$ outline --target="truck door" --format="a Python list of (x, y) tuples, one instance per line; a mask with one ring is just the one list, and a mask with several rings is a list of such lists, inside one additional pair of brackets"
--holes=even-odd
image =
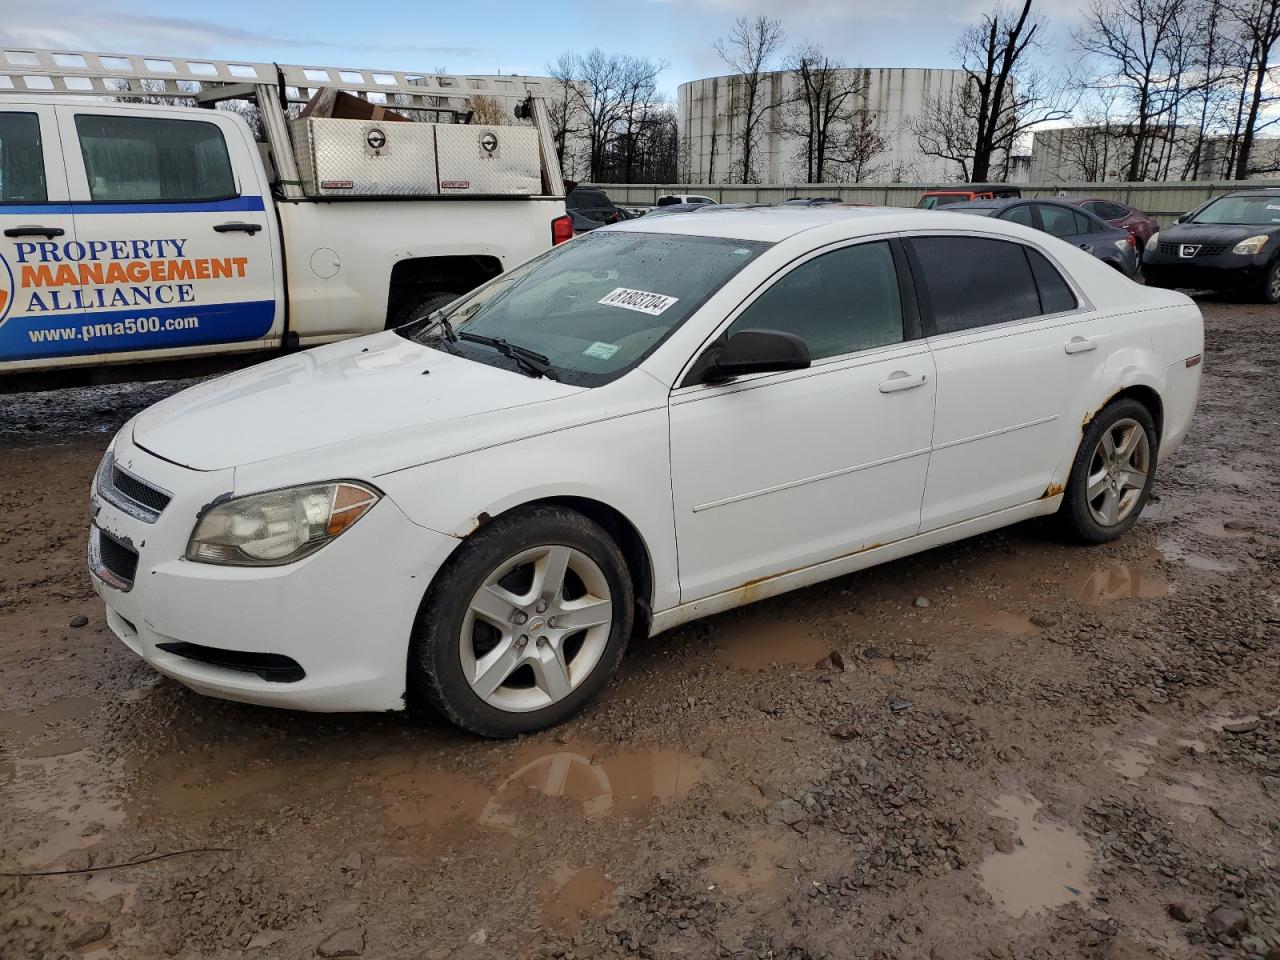
[(76, 237), (53, 105), (0, 104), (0, 369), (12, 368), (14, 363), (93, 352), (78, 337), (83, 313), (77, 304), (78, 276), (45, 271), (43, 262)]
[(256, 149), (241, 122), (220, 112), (88, 105), (58, 107), (59, 127), (67, 158), (68, 184), (77, 226), (77, 246), (66, 255), (78, 259), (85, 334), (100, 360), (111, 362), (263, 348), (278, 343), (283, 327), (283, 296), (277, 263), (278, 231), (261, 178)]

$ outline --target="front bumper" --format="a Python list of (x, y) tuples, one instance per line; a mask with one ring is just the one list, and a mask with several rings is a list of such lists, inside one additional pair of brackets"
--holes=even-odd
[(1143, 255), (1143, 271), (1147, 283), (1153, 286), (1168, 288), (1226, 290), (1233, 290), (1261, 285), (1265, 280), (1269, 264), (1269, 253), (1256, 256), (1239, 255), (1228, 252), (1212, 256), (1199, 256), (1189, 259), (1159, 252), (1148, 247)]
[[(130, 585), (95, 567), (91, 545), (91, 581), (107, 608), (107, 622), (121, 641), (158, 671), (203, 694), (250, 703), (317, 711), (380, 711), (404, 708), (409, 640), (418, 606), (429, 583), (458, 540), (414, 524), (386, 497), (342, 537), (301, 561), (281, 567), (246, 568), (194, 563), (184, 559), (186, 543), (200, 510), (212, 499), (233, 489), (231, 472), (196, 472), (164, 461), (130, 444), (123, 433), (117, 442), (116, 459), (135, 474), (173, 492), (173, 500), (151, 524), (93, 495), (93, 524), (107, 536), (137, 552), (137, 566)], [(262, 655), (290, 659), (302, 672), (240, 669), (223, 664), (237, 660), (262, 663)], [(220, 650), (221, 664), (175, 651)]]

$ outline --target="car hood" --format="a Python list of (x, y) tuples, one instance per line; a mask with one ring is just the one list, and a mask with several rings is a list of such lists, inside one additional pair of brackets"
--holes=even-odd
[(407, 429), (428, 427), (577, 394), (583, 389), (490, 366), (416, 344), (390, 331), (290, 355), (194, 386), (147, 409), (134, 420), (133, 442), (164, 459), (198, 470), (225, 469)]
[(1250, 237), (1275, 233), (1279, 228), (1274, 225), (1241, 225), (1184, 223), (1169, 226), (1160, 231), (1160, 241), (1179, 243), (1237, 243)]

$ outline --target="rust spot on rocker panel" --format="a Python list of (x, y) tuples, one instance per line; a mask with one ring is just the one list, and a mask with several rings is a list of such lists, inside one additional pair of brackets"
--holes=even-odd
[[(737, 588), (740, 604), (744, 606), (763, 598), (760, 589), (762, 585), (808, 568), (808, 566), (801, 566), (773, 574), (752, 579)], [(879, 548), (885, 544), (877, 542), (823, 562), (828, 563), (840, 560)]]
[(1051, 482), (1042, 495), (1040, 499), (1048, 499), (1059, 495), (1063, 493), (1065, 488), (1064, 485)]

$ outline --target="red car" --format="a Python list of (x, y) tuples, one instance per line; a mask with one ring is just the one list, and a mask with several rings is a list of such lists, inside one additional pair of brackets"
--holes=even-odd
[(1112, 226), (1127, 230), (1135, 240), (1139, 257), (1150, 237), (1159, 230), (1159, 224), (1154, 220), (1135, 208), (1114, 200), (1094, 198), (1059, 197), (1058, 201), (1080, 207), (1100, 218)]

